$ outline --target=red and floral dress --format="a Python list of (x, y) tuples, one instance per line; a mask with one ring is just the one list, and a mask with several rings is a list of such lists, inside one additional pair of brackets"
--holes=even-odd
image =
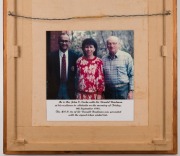
[(85, 99), (87, 100), (92, 99), (96, 99), (97, 95), (102, 95), (102, 92), (105, 90), (104, 77), (102, 66), (103, 65), (102, 60), (97, 57), (92, 58), (94, 59), (88, 59), (83, 56), (78, 59), (76, 64), (77, 66), (77, 75), (78, 81), (77, 86), (78, 84), (77, 91), (78, 89), (76, 97), (78, 99)]

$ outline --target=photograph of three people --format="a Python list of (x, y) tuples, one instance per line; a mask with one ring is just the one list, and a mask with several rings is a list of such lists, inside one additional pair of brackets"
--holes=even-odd
[(47, 51), (46, 70), (46, 96), (47, 100), (57, 100), (64, 99), (69, 100), (74, 99), (83, 100), (87, 100), (126, 99), (133, 99), (134, 85), (134, 31), (130, 30), (121, 30), (117, 31), (46, 31), (46, 47)]

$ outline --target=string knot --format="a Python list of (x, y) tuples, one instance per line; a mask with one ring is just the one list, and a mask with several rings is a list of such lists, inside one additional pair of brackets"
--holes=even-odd
[(13, 16), (12, 12), (10, 11), (8, 11), (8, 16)]
[(171, 11), (170, 10), (166, 10), (168, 11), (165, 11), (165, 15), (171, 15)]

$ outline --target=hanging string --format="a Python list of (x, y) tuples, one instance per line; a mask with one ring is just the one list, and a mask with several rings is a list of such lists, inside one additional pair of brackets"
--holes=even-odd
[(84, 16), (64, 18), (49, 18), (37, 17), (33, 17), (20, 15), (14, 14), (14, 13), (10, 11), (8, 12), (8, 16), (12, 16), (14, 17), (27, 19), (36, 20), (51, 20), (49, 21), (54, 20), (70, 20), (81, 19), (100, 18), (115, 18), (130, 17), (135, 17), (150, 16), (164, 16), (171, 15), (171, 11), (167, 10), (169, 11), (165, 11), (164, 13), (160, 13), (144, 14), (140, 14), (124, 15), (109, 15), (93, 16)]

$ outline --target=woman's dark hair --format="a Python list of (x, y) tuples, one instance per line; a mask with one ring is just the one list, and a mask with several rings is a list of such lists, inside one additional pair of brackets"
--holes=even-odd
[(96, 41), (92, 38), (87, 38), (83, 40), (82, 45), (82, 49), (84, 54), (85, 56), (85, 54), (84, 50), (86, 45), (93, 45), (95, 48), (95, 52), (93, 53), (95, 57), (96, 55), (97, 57), (97, 53), (98, 47)]

